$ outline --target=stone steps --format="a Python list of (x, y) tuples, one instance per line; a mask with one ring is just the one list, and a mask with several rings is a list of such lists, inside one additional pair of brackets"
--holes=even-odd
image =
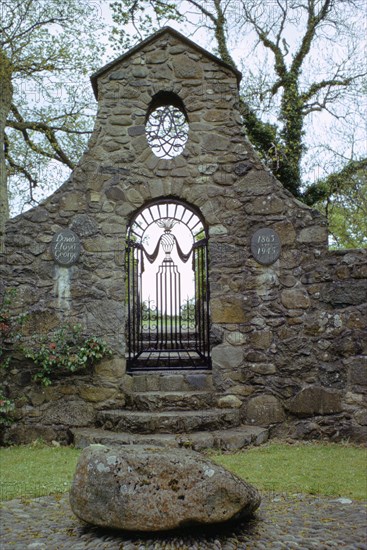
[(75, 428), (71, 430), (74, 438), (74, 445), (78, 448), (83, 448), (95, 443), (106, 445), (121, 445), (136, 444), (158, 446), (167, 446), (171, 448), (191, 448), (197, 451), (202, 451), (206, 449), (214, 449), (226, 451), (236, 451), (252, 445), (259, 445), (267, 441), (269, 434), (266, 428), (242, 425), (238, 427), (224, 430), (202, 431), (186, 434), (160, 434), (162, 433), (147, 434), (117, 433), (101, 429), (89, 428)]
[(107, 430), (139, 434), (172, 433), (190, 433), (200, 431), (210, 431), (236, 427), (240, 425), (241, 421), (241, 417), (239, 409), (205, 409), (201, 410), (172, 410), (155, 412), (147, 411), (113, 410), (100, 411), (97, 415), (96, 421), (97, 427)]
[(193, 391), (189, 392), (175, 391), (169, 392), (158, 391), (154, 392), (136, 392), (127, 396), (126, 408), (131, 410), (148, 411), (185, 410), (197, 410), (211, 408), (216, 406), (218, 401), (218, 395), (212, 392), (204, 391)]
[(82, 448), (94, 443), (109, 445), (120, 445), (137, 444), (167, 446), (174, 448), (186, 447), (196, 450), (213, 449), (235, 451), (251, 445), (259, 445), (268, 439), (268, 430), (261, 427), (242, 425), (241, 411), (237, 403), (223, 403), (224, 394), (217, 394), (213, 386), (211, 371), (184, 371), (163, 371), (137, 372), (133, 374), (131, 392), (127, 395), (126, 408), (98, 411), (94, 428), (77, 428), (71, 429), (76, 447)]

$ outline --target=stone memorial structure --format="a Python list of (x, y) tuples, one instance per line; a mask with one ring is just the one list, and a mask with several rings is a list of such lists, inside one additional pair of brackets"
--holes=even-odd
[(164, 441), (169, 444), (237, 448), (275, 433), (299, 438), (322, 437), (360, 441), (366, 436), (367, 304), (367, 250), (328, 251), (326, 219), (294, 198), (264, 167), (245, 136), (237, 103), (240, 73), (171, 28), (164, 28), (94, 74), (91, 80), (98, 103), (97, 121), (86, 152), (66, 183), (39, 206), (7, 222), (6, 251), (1, 255), (0, 276), (3, 288), (15, 287), (14, 313), (28, 313), (24, 336), (51, 332), (67, 322), (81, 323), (86, 336), (95, 335), (106, 339), (113, 353), (85, 373), (58, 378), (47, 388), (33, 382), (34, 364), (18, 361), (3, 376), (3, 386), (16, 405), (15, 422), (6, 430), (5, 441), (23, 442), (39, 437), (84, 445), (90, 442)]

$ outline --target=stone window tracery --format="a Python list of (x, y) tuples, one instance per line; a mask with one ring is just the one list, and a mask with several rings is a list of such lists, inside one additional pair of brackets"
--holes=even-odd
[(182, 102), (176, 94), (163, 92), (159, 92), (153, 99), (149, 108), (145, 127), (147, 141), (155, 156), (162, 159), (171, 159), (181, 154), (184, 149), (188, 139), (189, 126), (187, 116)]

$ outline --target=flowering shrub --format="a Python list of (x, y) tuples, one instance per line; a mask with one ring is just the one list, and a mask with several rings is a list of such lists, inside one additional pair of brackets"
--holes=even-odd
[(72, 372), (87, 368), (104, 357), (111, 355), (111, 351), (103, 340), (93, 336), (84, 338), (81, 325), (66, 324), (53, 333), (33, 340), (31, 347), (22, 349), (25, 357), (32, 360), (39, 369), (34, 378), (36, 380), (47, 386), (51, 384), (52, 375), (59, 373)]

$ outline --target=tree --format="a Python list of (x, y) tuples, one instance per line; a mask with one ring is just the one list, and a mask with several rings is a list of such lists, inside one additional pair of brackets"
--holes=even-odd
[[(161, 0), (153, 2), (149, 0), (117, 0), (111, 5), (115, 24), (113, 35), (115, 47), (132, 46), (132, 37), (140, 40), (170, 20), (185, 27), (185, 34), (194, 34), (204, 28), (209, 41), (215, 40), (215, 53), (230, 65), (235, 66), (235, 55), (244, 75), (241, 91), (241, 110), (248, 135), (260, 155), (285, 187), (297, 197), (311, 204), (320, 204), (320, 196), (330, 189), (327, 171), (312, 184), (312, 192), (307, 190), (313, 178), (311, 174), (311, 152), (320, 159), (321, 149), (326, 146), (322, 139), (330, 141), (330, 135), (322, 136), (321, 128), (332, 124), (333, 139), (336, 139), (336, 127), (344, 135), (352, 118), (360, 125), (357, 145), (345, 153), (345, 162), (340, 169), (348, 166), (343, 175), (343, 186), (333, 194), (343, 191), (340, 200), (348, 184), (352, 189), (365, 153), (358, 144), (363, 138), (363, 114), (358, 112), (358, 100), (366, 73), (363, 52), (361, 19), (364, 11), (363, 2), (359, 0), (275, 0), (267, 2), (260, 0), (209, 0), (202, 2), (195, 0)], [(319, 140), (315, 145), (311, 138), (317, 124)]]
[(332, 238), (331, 245), (335, 248), (356, 248), (367, 247), (367, 160), (361, 161), (351, 161), (337, 172), (332, 173), (321, 181), (315, 183), (308, 188), (305, 195), (306, 203), (307, 199), (329, 219), (329, 232)]
[[(8, 180), (21, 180), (28, 182), (31, 198), (32, 191), (45, 176), (41, 168), (52, 162), (72, 169), (80, 156), (91, 128), (91, 120), (94, 114), (93, 101), (90, 95), (80, 88), (80, 81), (83, 75), (91, 73), (94, 64), (100, 64), (102, 48), (97, 43), (97, 33), (102, 21), (97, 2), (70, 0), (3, 0), (1, 7), (0, 62), (1, 93), (0, 98), (0, 240), (3, 252), (5, 222), (9, 215), (9, 193)], [(47, 185), (47, 181), (42, 181), (42, 185)]]

